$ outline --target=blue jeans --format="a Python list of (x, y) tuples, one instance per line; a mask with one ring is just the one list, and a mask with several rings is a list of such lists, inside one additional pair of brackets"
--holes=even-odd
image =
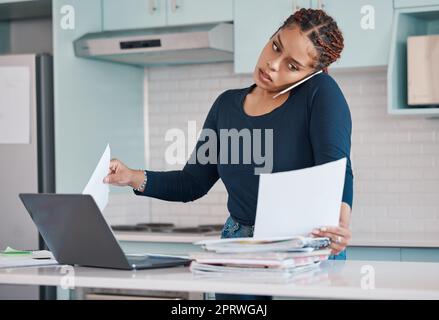
[[(225, 223), (221, 234), (221, 238), (230, 238), (249, 237), (253, 237), (254, 229), (254, 225), (250, 226), (241, 224), (233, 220), (233, 219), (230, 215)], [(236, 294), (215, 294), (216, 300), (270, 300), (273, 298), (270, 296), (244, 295)], [(333, 260), (346, 260), (346, 250), (344, 250), (338, 255), (330, 255), (328, 259)]]

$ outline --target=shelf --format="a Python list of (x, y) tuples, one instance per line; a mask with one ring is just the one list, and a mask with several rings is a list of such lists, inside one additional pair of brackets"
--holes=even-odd
[(0, 21), (8, 21), (22, 19), (28, 19), (50, 17), (52, 16), (52, 0), (42, 0), (10, 1), (0, 1)]
[(421, 35), (439, 34), (439, 6), (432, 6), (428, 7), (423, 7), (395, 9), (392, 30), (392, 36), (387, 77), (388, 95), (388, 113), (396, 115), (416, 115), (439, 116), (439, 106), (421, 106), (417, 107), (409, 106), (407, 102), (407, 37)]

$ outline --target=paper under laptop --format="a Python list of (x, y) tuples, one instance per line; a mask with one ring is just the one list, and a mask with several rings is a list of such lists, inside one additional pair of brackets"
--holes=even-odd
[(322, 226), (338, 226), (344, 184), (347, 159), (344, 158), (324, 164), (304, 169), (260, 175), (256, 217), (254, 233), (254, 238), (278, 237), (296, 235), (309, 235), (313, 229)]
[(99, 208), (102, 213), (108, 203), (109, 195), (109, 185), (102, 182), (106, 175), (107, 176), (109, 170), (110, 160), (110, 146), (107, 144), (106, 148), (97, 165), (94, 171), (82, 193), (91, 195), (95, 201)]
[(58, 264), (58, 263), (53, 256), (51, 252), (44, 250), (39, 251), (34, 251), (29, 254), (22, 254), (13, 256), (6, 254), (0, 254), (0, 269), (3, 268), (30, 267), (37, 266), (43, 266), (54, 265)]

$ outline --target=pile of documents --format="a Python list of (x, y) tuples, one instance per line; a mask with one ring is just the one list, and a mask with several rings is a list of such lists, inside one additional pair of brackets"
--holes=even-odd
[(0, 251), (0, 268), (25, 267), (39, 266), (54, 265), (58, 264), (54, 258), (51, 252), (44, 250), (38, 250), (34, 251), (28, 250), (18, 250), (8, 247), (4, 251)]
[(267, 275), (280, 274), (289, 274), (307, 270), (316, 267), (323, 260), (327, 260), (330, 254), (329, 244), (331, 239), (324, 237), (320, 238), (316, 238), (300, 236), (293, 237), (259, 238), (235, 238), (215, 240), (207, 240), (194, 243), (201, 246), (205, 251), (191, 253), (190, 257), (193, 261), (189, 269), (194, 273), (200, 274), (215, 273), (237, 273), (242, 274), (250, 272)]

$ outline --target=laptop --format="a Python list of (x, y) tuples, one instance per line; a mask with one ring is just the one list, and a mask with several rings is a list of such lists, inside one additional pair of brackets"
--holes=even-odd
[(172, 267), (189, 265), (192, 260), (181, 257), (149, 254), (141, 255), (126, 255), (117, 241), (110, 226), (108, 225), (91, 195), (75, 194), (19, 194), (20, 198), (38, 229), (47, 246), (59, 264), (65, 264), (128, 270)]

